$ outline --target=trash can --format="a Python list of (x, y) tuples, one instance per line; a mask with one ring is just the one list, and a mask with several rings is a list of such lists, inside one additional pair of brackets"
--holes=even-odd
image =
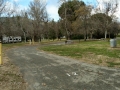
[(110, 46), (112, 47), (116, 47), (117, 45), (116, 39), (110, 39)]

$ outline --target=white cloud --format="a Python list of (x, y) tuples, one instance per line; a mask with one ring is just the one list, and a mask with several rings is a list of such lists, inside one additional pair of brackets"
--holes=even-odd
[(120, 22), (120, 0), (118, 3), (118, 7), (116, 11), (115, 15), (118, 19)]
[[(98, 3), (97, 8), (97, 12), (103, 12), (104, 14), (105, 10), (105, 3), (106, 3), (110, 2), (113, 7), (114, 8), (116, 4), (116, 1), (117, 1), (118, 7), (115, 12), (114, 14), (120, 21), (120, 0), (102, 0), (97, 0)], [(112, 9), (109, 13), (110, 17), (111, 16), (113, 12), (112, 13)], [(95, 12), (94, 9), (93, 12)]]
[(15, 8), (14, 9), (14, 4), (10, 2), (6, 2), (6, 5), (5, 10), (9, 11), (13, 11)]
[(19, 0), (12, 0), (15, 2), (19, 2)]
[[(20, 14), (21, 10), (27, 10), (28, 9), (28, 5), (26, 4), (29, 3), (29, 1), (33, 1), (33, 0), (29, 0), (29, 1), (27, 1), (27, 3), (26, 3), (26, 1), (23, 0), (10, 0), (6, 2), (6, 11), (8, 12), (8, 11), (15, 11), (15, 13)], [(50, 4), (48, 3), (46, 8), (50, 19), (53, 19), (56, 21), (59, 19), (59, 15), (58, 15), (58, 6), (57, 5), (55, 5), (55, 3), (54, 4), (53, 3), (51, 3)], [(48, 2), (48, 0), (43, 0), (43, 2), (47, 3)], [(50, 1), (49, 1), (50, 2)], [(25, 2), (25, 3), (24, 3)], [(14, 5), (15, 4), (15, 5)]]
[(4, 4), (7, 4), (5, 5), (5, 9), (3, 15), (3, 16), (15, 14), (20, 14), (21, 10), (26, 10), (27, 8), (27, 6), (19, 5), (16, 3), (13, 2), (16, 1), (20, 1), (18, 0), (11, 0), (13, 1), (8, 1)]
[(59, 18), (58, 11), (58, 7), (54, 5), (48, 5), (47, 7), (47, 11), (50, 17), (50, 18), (54, 18), (54, 19), (56, 22)]
[(20, 14), (22, 10), (27, 10), (29, 8), (27, 6), (19, 5), (17, 8), (16, 12), (19, 14), (19, 12)]

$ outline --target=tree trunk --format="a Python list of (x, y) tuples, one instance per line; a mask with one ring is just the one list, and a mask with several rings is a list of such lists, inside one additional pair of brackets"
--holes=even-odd
[(39, 39), (39, 44), (41, 41), (39, 37)]
[(84, 35), (84, 41), (86, 41), (86, 32)]
[(92, 32), (90, 37), (92, 40), (93, 36), (93, 35)]
[(86, 28), (85, 27), (84, 36), (84, 41), (86, 41), (87, 33)]
[(39, 37), (39, 44), (41, 41), (41, 37)]
[(34, 46), (34, 35), (32, 38), (32, 43)]
[(31, 46), (31, 40), (30, 38), (29, 43)]
[(26, 44), (26, 35), (24, 31), (24, 36), (25, 42)]
[(67, 12), (65, 11), (67, 11), (66, 6), (65, 2), (66, 4), (66, 0), (65, 0), (64, 4), (65, 14), (65, 26), (66, 36), (66, 40), (70, 39), (69, 38), (69, 34), (67, 28), (67, 17), (66, 19), (67, 15), (66, 17)]
[(105, 32), (105, 40), (107, 37), (107, 29)]
[(84, 31), (85, 29), (84, 34), (84, 41), (86, 41), (87, 31), (87, 25), (86, 27), (87, 23), (87, 19), (85, 15), (84, 24)]
[(65, 25), (66, 35), (66, 40), (69, 40), (69, 33), (66, 26)]

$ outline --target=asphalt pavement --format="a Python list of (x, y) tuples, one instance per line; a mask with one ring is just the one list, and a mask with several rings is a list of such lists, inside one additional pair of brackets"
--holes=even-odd
[(114, 69), (106, 67), (102, 67), (95, 65), (83, 63), (77, 60), (73, 60), (73, 59), (56, 55), (46, 53), (38, 49), (38, 46), (26, 46), (22, 47), (19, 47), (11, 49), (7, 52), (7, 55), (11, 61), (13, 63), (19, 67), (21, 72), (23, 75), (23, 77), (28, 84), (27, 86), (27, 90), (120, 90), (120, 69)]

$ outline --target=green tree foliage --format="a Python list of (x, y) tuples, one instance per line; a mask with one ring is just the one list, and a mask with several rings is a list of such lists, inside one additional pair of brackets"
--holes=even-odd
[(55, 23), (53, 19), (50, 23), (49, 21), (49, 32), (48, 36), (49, 34), (49, 39), (53, 39), (53, 41), (56, 37), (56, 33), (55, 28), (56, 30), (55, 25)]
[[(113, 17), (108, 16), (108, 14), (104, 13), (97, 13), (100, 11), (98, 8), (98, 12), (95, 13), (97, 14), (95, 14), (91, 16), (92, 7), (91, 5), (86, 6), (84, 2), (83, 1), (75, 0), (69, 0), (67, 1), (65, 0), (63, 4), (61, 6), (58, 11), (58, 13), (62, 20), (65, 20), (66, 24), (65, 25), (67, 29), (66, 30), (68, 34), (69, 32), (69, 36), (72, 35), (83, 34), (84, 36), (84, 40), (86, 40), (89, 36), (92, 40), (93, 36), (94, 36), (99, 38), (104, 36), (106, 39), (109, 35), (110, 38), (110, 34), (114, 31), (114, 33), (120, 31), (117, 29), (117, 25), (113, 24)], [(107, 12), (110, 7), (108, 6), (106, 6)], [(115, 8), (111, 7), (111, 9), (113, 8), (115, 12), (116, 8), (115, 6)], [(110, 1), (108, 4), (104, 4), (107, 5), (109, 5)], [(111, 29), (115, 29), (115, 30), (111, 30)], [(65, 16), (66, 14), (66, 18)], [(116, 26), (116, 29), (115, 28)]]
[(63, 19), (65, 24), (64, 27), (65, 25), (66, 37), (68, 39), (70, 39), (70, 37), (72, 34), (73, 33), (72, 24), (77, 18), (75, 15), (75, 10), (79, 9), (79, 7), (84, 6), (85, 6), (85, 3), (83, 1), (75, 0), (67, 0), (69, 1), (65, 1), (60, 7), (58, 11), (58, 13), (62, 20)]
[[(66, 7), (66, 16), (68, 17), (66, 17), (68, 21), (72, 21), (71, 22), (76, 20), (75, 11), (75, 10), (79, 9), (79, 7), (83, 6), (86, 4), (82, 1), (76, 0), (68, 0), (67, 2), (62, 4), (59, 9), (58, 12), (59, 16), (63, 19), (65, 18), (65, 9)], [(65, 3), (65, 6), (64, 5)]]
[(101, 31), (98, 31), (105, 34), (105, 37), (107, 37), (107, 32), (109, 31), (108, 28), (108, 26), (109, 28), (112, 22), (112, 18), (109, 16), (108, 16), (104, 13), (98, 13), (96, 14), (95, 14), (91, 16), (91, 20), (94, 22), (96, 22), (96, 26), (97, 28), (96, 29)]
[(63, 24), (62, 21), (63, 20), (58, 20), (60, 21), (56, 22), (56, 35), (59, 41), (60, 39), (61, 41), (61, 37), (65, 36), (64, 35), (63, 25), (61, 24)]
[(108, 30), (109, 39), (110, 38), (116, 37), (119, 33), (120, 31), (119, 23), (117, 22), (113, 22), (109, 25)]
[(107, 14), (102, 13), (98, 13), (93, 15), (92, 14), (91, 19), (98, 22), (102, 24), (110, 24), (112, 22), (112, 18), (111, 17), (106, 15)]
[(75, 14), (77, 18), (75, 22), (73, 24), (73, 28), (78, 31), (80, 31), (78, 32), (84, 34), (84, 39), (86, 42), (87, 34), (88, 30), (87, 32), (88, 29), (90, 16), (91, 8), (90, 6), (81, 6), (82, 7), (78, 7), (80, 8), (75, 11)]

